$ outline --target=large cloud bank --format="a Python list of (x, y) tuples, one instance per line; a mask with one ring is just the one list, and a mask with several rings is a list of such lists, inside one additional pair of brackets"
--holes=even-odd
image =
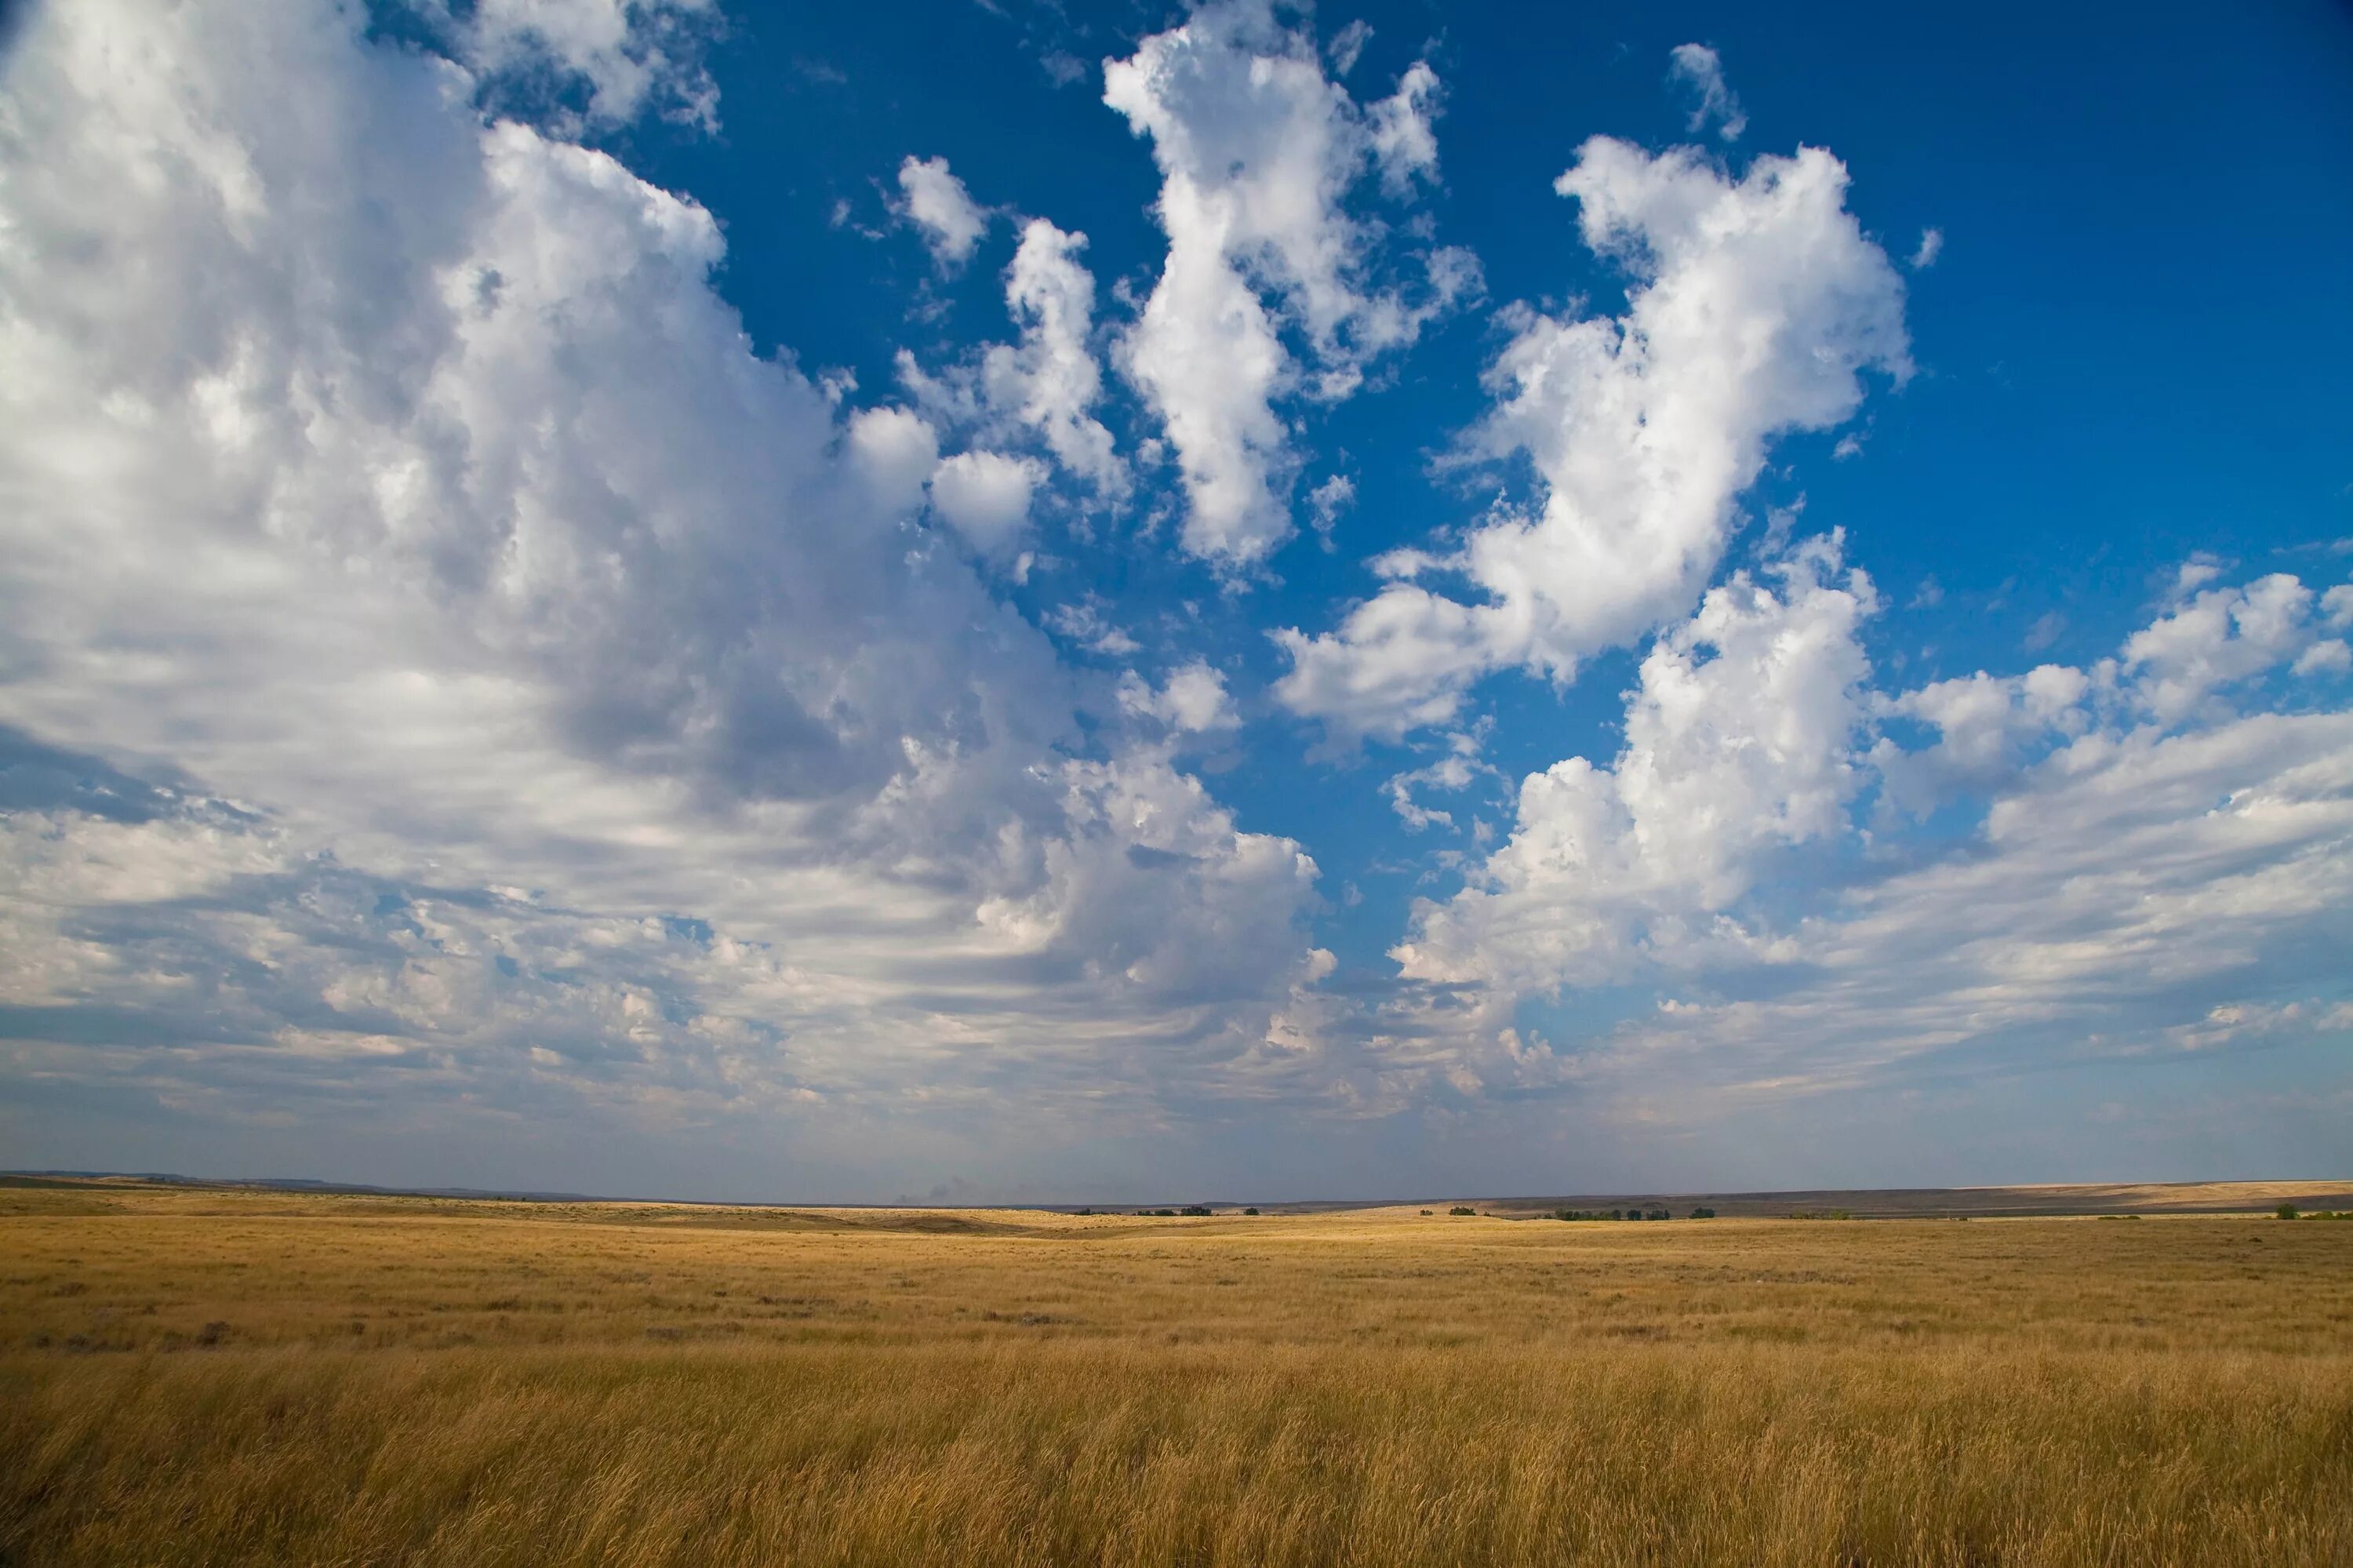
[[(355, 13), (329, 5), (154, 7), (125, 1), (37, 10), (9, 59), (0, 210), (0, 714), (16, 751), (0, 845), (11, 888), (0, 959), (17, 1071), (97, 1080), (191, 1105), (246, 1088), (349, 1108), (394, 1086), (503, 1112), (581, 1101), (700, 1116), (1018, 1093), (1031, 1107), (1067, 1092), (1098, 1105), (1231, 1091), (1264, 1069), (1275, 1017), (1318, 965), (1300, 926), (1316, 869), (1296, 843), (1245, 832), (1172, 758), (1172, 729), (1060, 666), (1047, 638), (993, 597), (955, 535), (988, 557), (1011, 544), (1035, 470), (986, 454), (933, 469), (935, 432), (905, 409), (844, 410), (789, 362), (758, 359), (710, 280), (723, 246), (709, 215), (558, 133), (479, 111), (507, 12), (481, 6), (456, 62), (366, 41)], [(1070, 462), (1108, 479), (1069, 360), (1087, 304), (1061, 235), (1033, 232), (1014, 290), (1032, 338), (1006, 371), (1029, 389), (1018, 409)], [(654, 89), (663, 56), (531, 37), (593, 74), (592, 105), (617, 112)]]
[[(1594, 1093), (1671, 1061), (1687, 1116), (1704, 1119), (1730, 1095), (1817, 1093), (1940, 1066), (1947, 1054), (2063, 1064), (2338, 1036), (2353, 1026), (2340, 957), (2353, 938), (2353, 714), (2340, 705), (2353, 587), (2315, 591), (2288, 574), (2199, 592), (2196, 567), (2160, 616), (2089, 669), (2052, 664), (1893, 691), (1876, 686), (1861, 635), (1879, 599), (1865, 574), (1844, 567), (1837, 538), (1806, 541), (1759, 581), (1738, 572), (1652, 646), (1627, 698), (1623, 748), (1608, 766), (1574, 757), (1521, 782), (1512, 831), (1451, 898), (1422, 901), (1396, 955), (1406, 975), (1444, 991), (1475, 1083), (1501, 1088), (1581, 1082)], [(1524, 1002), (1628, 986), (1657, 999), (1642, 1016), (1580, 1041), (1547, 1041), (1522, 1025)], [(1915, 841), (1905, 831), (1939, 812), (1972, 825)]]

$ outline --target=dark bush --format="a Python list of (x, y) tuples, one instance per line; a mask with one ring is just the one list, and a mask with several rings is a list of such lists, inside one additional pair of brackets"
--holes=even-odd
[(1186, 1217), (1209, 1217), (1213, 1212), (1208, 1206), (1196, 1204), (1185, 1206), (1179, 1213)]
[(1476, 1211), (1471, 1207), (1457, 1205), (1451, 1208), (1449, 1212), (1450, 1216), (1475, 1216)]
[(1694, 1219), (1711, 1219), (1716, 1217), (1716, 1213), (1712, 1207), (1701, 1206), (1696, 1206), (1691, 1212), (1690, 1217)]
[(2294, 1203), (2281, 1203), (2275, 1211), (2275, 1217), (2284, 1220), (2293, 1220), (2297, 1218), (2299, 1212)]
[(1260, 1214), (1260, 1209), (1254, 1207), (1245, 1207), (1242, 1212), (1246, 1216), (1256, 1216)]

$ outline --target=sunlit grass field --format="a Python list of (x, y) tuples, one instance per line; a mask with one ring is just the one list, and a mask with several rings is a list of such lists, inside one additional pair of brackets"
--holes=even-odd
[(2200, 1564), (2353, 1564), (2353, 1224), (2238, 1217), (1572, 1224), (1393, 1210), (1199, 1219), (540, 1204), (95, 1186), (0, 1190), (0, 1561), (13, 1563), (374, 1563)]

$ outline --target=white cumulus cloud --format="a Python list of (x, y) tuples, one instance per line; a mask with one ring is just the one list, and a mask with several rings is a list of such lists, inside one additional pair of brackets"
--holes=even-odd
[(1008, 558), (1028, 533), (1032, 493), (1047, 476), (1043, 465), (1033, 459), (983, 450), (959, 453), (942, 461), (929, 481), (932, 509), (983, 556), (994, 559)]
[(944, 267), (956, 267), (970, 260), (987, 227), (987, 214), (973, 201), (964, 183), (952, 171), (944, 156), (921, 160), (912, 155), (903, 159), (897, 175), (905, 217), (918, 227), (934, 260)]
[(1077, 257), (1087, 242), (1083, 235), (1066, 232), (1042, 218), (1027, 223), (1005, 283), (1008, 307), (1020, 329), (1019, 343), (991, 347), (984, 361), (984, 380), (989, 403), (1038, 432), (1059, 463), (1091, 484), (1098, 495), (1114, 502), (1126, 496), (1131, 478), (1108, 430), (1091, 412), (1103, 393), (1101, 371), (1091, 343), (1095, 281)]
[(1236, 728), (1240, 723), (1221, 674), (1203, 662), (1197, 661), (1171, 672), (1161, 686), (1155, 689), (1131, 671), (1123, 678), (1118, 694), (1122, 709), (1131, 715), (1154, 719), (1180, 734), (1203, 734)]
[[(1838, 426), (1860, 406), (1863, 372), (1909, 373), (1901, 284), (1886, 258), (1845, 208), (1846, 169), (1820, 149), (1757, 160), (1736, 180), (1688, 148), (1654, 155), (1605, 137), (1588, 142), (1556, 189), (1577, 201), (1584, 242), (1633, 274), (1625, 315), (1565, 320), (1517, 306), (1508, 317), (1515, 334), (1488, 372), (1495, 408), (1468, 440), (1475, 454), (1530, 457), (1544, 491), (1537, 512), (1501, 511), (1444, 556), (1403, 551), (1380, 564), (1391, 581), (1327, 635), (1278, 634), (1294, 664), (1277, 689), (1281, 701), (1342, 735), (1397, 736), (1454, 716), (1468, 684), (1491, 669), (1517, 666), (1564, 681), (1593, 652), (1629, 642), (1689, 608), (1713, 576), (1737, 520), (1736, 499), (1757, 477), (1775, 435)], [(1457, 599), (1416, 580), (1439, 569), (1464, 577), (1479, 597)]]
[(717, 0), (479, 0), (461, 10), (448, 0), (406, 0), (403, 9), (419, 20), (476, 76), (486, 98), (497, 111), (543, 121), (567, 133), (627, 123), (649, 111), (709, 131), (717, 130), (718, 90), (702, 57), (722, 24)]
[[(1429, 319), (1473, 287), (1474, 268), (1463, 252), (1440, 251), (1425, 258), (1427, 279), (1415, 295), (1372, 281), (1384, 228), (1346, 210), (1345, 197), (1373, 165), (1397, 192), (1434, 169), (1437, 79), (1424, 64), (1409, 69), (1392, 97), (1364, 108), (1325, 74), (1310, 33), (1278, 22), (1268, 0), (1211, 0), (1177, 26), (1145, 38), (1130, 58), (1106, 60), (1104, 101), (1150, 142), (1164, 180), (1155, 210), (1169, 244), (1163, 272), (1123, 345), (1123, 366), (1164, 423), (1180, 465), (1188, 504), (1180, 539), (1187, 553), (1230, 568), (1258, 563), (1292, 535), (1288, 499), (1297, 463), (1277, 401), (1294, 391), (1329, 401), (1355, 392), (1372, 359), (1412, 341)], [(1297, 363), (1281, 337), (1286, 323), (1304, 339), (1306, 363)]]
[[(2211, 699), (2221, 685), (2286, 678), (2315, 640), (2310, 592), (2291, 577), (2203, 590), (2126, 641), (2125, 656), (2087, 670), (2049, 664), (2012, 678), (1979, 673), (1893, 694), (1873, 691), (1859, 633), (1877, 600), (1859, 573), (1839, 576), (1836, 544), (1816, 540), (1780, 567), (1778, 588), (1736, 577), (1652, 648), (1627, 705), (1624, 748), (1608, 768), (1575, 758), (1524, 780), (1512, 833), (1451, 898), (1422, 902), (1396, 955), (1409, 978), (1456, 989), (1440, 1024), (1426, 1020), (1411, 1058), (1461, 1083), (1522, 1088), (1570, 1082), (1661, 1115), (1636, 1078), (1671, 1070), (1683, 1091), (1675, 1116), (1702, 1121), (1734, 1104), (1881, 1083), (1933, 1059), (2084, 1061), (2344, 1033), (2338, 951), (2353, 932), (2353, 714), (2282, 691), (2271, 711), (2241, 714)], [(1581, 1039), (1532, 1037), (1513, 1021), (1527, 998), (1613, 990), (1653, 998), (1630, 1021)], [(1885, 839), (1883, 858), (1858, 863), (1864, 805), (1876, 793), (1882, 834), (1941, 806), (1973, 810), (1974, 834)], [(1458, 1055), (1431, 1052), (1432, 1028), (1458, 1041)], [(2184, 668), (2200, 701), (2173, 696)]]
[[(2215, 703), (2223, 689), (2306, 653), (2316, 641), (2314, 592), (2291, 574), (2274, 573), (2242, 588), (2213, 588), (2192, 594), (2125, 642), (2121, 663), (2137, 680), (2138, 694), (2158, 719), (2174, 724)], [(2206, 579), (2202, 574), (2184, 577), (2184, 585)]]
[(1839, 832), (1861, 777), (1849, 753), (1863, 714), (1859, 624), (1878, 604), (1867, 577), (1841, 570), (1836, 543), (1819, 540), (1778, 568), (1778, 583), (1759, 583), (1742, 574), (1708, 594), (1695, 617), (1662, 637), (1641, 665), (1639, 688), (1628, 697), (1623, 750), (1607, 768), (1576, 757), (1524, 780), (1514, 832), (1457, 898), (1421, 906), (1413, 936), (1396, 951), (1406, 975), (1419, 980), (1485, 982), (1521, 991), (1619, 979), (1640, 954), (1698, 934), (1747, 891), (1757, 858), (1775, 847), (1819, 841)]

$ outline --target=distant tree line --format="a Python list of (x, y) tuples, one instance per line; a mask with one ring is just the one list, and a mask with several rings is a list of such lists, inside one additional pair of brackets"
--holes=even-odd
[[(1573, 1222), (1627, 1221), (1663, 1221), (1674, 1218), (1672, 1212), (1663, 1207), (1653, 1206), (1649, 1208), (1628, 1208), (1605, 1211), (1560, 1208), (1553, 1211), (1550, 1217), (1556, 1220)], [(1694, 1206), (1688, 1216), (1693, 1219), (1711, 1219), (1717, 1216), (1713, 1207)]]

